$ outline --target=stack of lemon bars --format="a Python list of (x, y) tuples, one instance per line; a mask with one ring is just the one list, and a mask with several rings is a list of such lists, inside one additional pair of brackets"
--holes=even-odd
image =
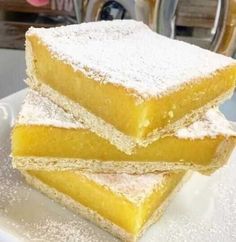
[(192, 169), (208, 176), (225, 164), (234, 148), (235, 144), (236, 134), (231, 125), (219, 111), (216, 106), (232, 95), (235, 87), (236, 73), (236, 62), (231, 58), (220, 55), (180, 41), (169, 39), (153, 32), (143, 23), (130, 20), (99, 22), (53, 28), (30, 28), (26, 34), (27, 83), (30, 88), (12, 132), (12, 165), (19, 170), (30, 184), (60, 203), (125, 241), (136, 241), (152, 223), (158, 219), (173, 196), (180, 188)]

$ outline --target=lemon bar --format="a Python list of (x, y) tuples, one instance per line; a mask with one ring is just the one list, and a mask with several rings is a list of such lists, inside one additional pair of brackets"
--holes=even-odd
[(23, 106), (12, 132), (12, 147), (13, 165), (19, 169), (48, 170), (70, 170), (75, 169), (86, 170), (92, 172), (108, 172), (117, 173), (122, 172), (138, 174), (160, 170), (165, 170), (194, 169), (204, 172), (207, 170), (217, 168), (223, 165), (227, 160), (231, 152), (235, 145), (236, 133), (230, 123), (218, 112), (214, 110), (209, 110), (203, 120), (197, 121), (188, 127), (177, 130), (175, 134), (161, 138), (146, 147), (138, 147), (133, 155), (128, 155), (122, 152), (109, 142), (94, 133), (84, 124), (75, 119), (72, 115), (66, 112), (47, 98), (41, 96), (34, 91), (29, 91), (27, 95)]
[(185, 172), (175, 173), (166, 173), (139, 175), (117, 174), (96, 174), (83, 172), (69, 171), (54, 172), (44, 171), (32, 171), (21, 171), (28, 182), (35, 187), (53, 199), (77, 213), (97, 224), (99, 226), (125, 241), (136, 241), (150, 225), (156, 221), (161, 215), (164, 209), (175, 192), (180, 188), (186, 177)]
[(136, 145), (145, 146), (169, 132), (192, 122), (213, 105), (217, 104), (230, 95), (235, 87), (236, 71), (236, 62), (231, 58), (220, 55), (180, 41), (169, 39), (153, 32), (143, 23), (132, 20), (117, 21), (113, 21), (90, 23), (45, 29), (46, 28), (30, 28), (26, 35), (26, 50), (27, 72), (29, 79), (26, 80), (29, 86), (49, 98), (89, 126), (95, 132), (100, 136), (107, 139), (121, 150), (130, 155)]

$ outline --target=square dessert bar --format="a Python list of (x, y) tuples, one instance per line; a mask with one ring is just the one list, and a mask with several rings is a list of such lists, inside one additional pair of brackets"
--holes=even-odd
[(85, 122), (89, 128), (118, 147), (122, 151), (130, 154), (136, 145), (146, 146), (164, 134), (191, 123), (210, 107), (217, 104), (222, 100), (231, 95), (235, 86), (236, 72), (236, 62), (231, 58), (220, 55), (180, 41), (170, 39), (153, 32), (143, 23), (132, 20), (114, 21), (88, 23), (52, 28), (30, 28), (26, 34), (26, 56), (28, 77), (27, 82), (31, 88), (35, 89), (55, 102), (80, 120)]
[(67, 171), (62, 172), (36, 171), (21, 171), (29, 183), (56, 201), (69, 208), (111, 233), (125, 241), (135, 241), (143, 234), (146, 229), (158, 219), (174, 194), (182, 185), (186, 177), (185, 172), (175, 173), (166, 173), (139, 175), (117, 174), (96, 174), (83, 172)]
[(202, 119), (195, 122), (188, 127), (183, 127), (170, 136), (163, 137), (155, 141), (147, 147), (138, 147), (133, 154), (128, 155), (120, 150), (103, 138), (94, 133), (83, 123), (78, 121), (71, 115), (45, 97), (43, 97), (34, 91), (29, 91), (27, 95), (21, 111), (12, 132), (12, 147), (13, 165), (19, 169), (48, 170), (86, 170), (92, 172), (105, 172), (116, 173), (125, 172), (138, 174), (163, 170), (183, 170), (193, 169), (205, 173), (220, 167), (227, 161), (235, 145), (236, 136), (236, 132), (222, 114), (215, 110), (209, 110)]

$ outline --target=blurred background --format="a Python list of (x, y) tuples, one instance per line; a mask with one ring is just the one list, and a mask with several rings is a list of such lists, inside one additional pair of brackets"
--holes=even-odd
[(142, 21), (148, 25), (155, 31), (163, 35), (188, 42), (225, 55), (235, 57), (236, 53), (236, 0), (115, 0), (117, 1), (109, 0), (0, 0), (0, 99), (25, 87), (23, 80), (25, 76), (24, 47), (24, 37), (25, 31), (31, 26), (42, 27), (47, 27), (64, 25), (84, 22), (104, 20), (123, 19), (134, 19)]

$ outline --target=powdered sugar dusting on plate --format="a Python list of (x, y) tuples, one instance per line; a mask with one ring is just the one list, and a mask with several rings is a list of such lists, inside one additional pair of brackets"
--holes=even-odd
[(115, 21), (105, 21), (45, 29), (46, 28), (32, 28), (27, 32), (27, 36), (32, 35), (37, 35), (50, 50), (52, 54), (61, 60), (73, 66), (74, 70), (80, 70), (86, 75), (100, 82), (108, 82), (134, 90), (137, 95), (143, 98), (147, 98), (151, 96), (160, 96), (167, 92), (186, 84), (195, 79), (213, 74), (217, 70), (236, 63), (232, 58), (226, 57), (180, 41), (169, 39), (155, 33), (142, 23), (131, 20), (117, 20)]
[[(101, 242), (106, 241), (108, 236), (103, 234), (104, 233), (98, 234), (97, 231), (87, 221), (80, 221), (75, 218), (79, 216), (74, 215), (74, 219), (72, 219), (65, 221), (56, 220), (46, 216), (45, 220), (41, 220), (37, 223), (25, 223), (25, 226), (35, 230), (34, 238), (40, 238), (40, 241), (60, 241), (91, 242)], [(39, 241), (38, 239), (32, 240), (32, 235), (26, 233), (26, 236), (33, 241)], [(111, 241), (118, 242), (118, 239), (109, 236)]]
[(234, 152), (230, 163), (229, 163), (209, 177), (195, 173), (190, 180), (181, 190), (177, 195), (174, 202), (170, 206), (168, 211), (171, 215), (164, 214), (158, 225), (154, 225), (149, 231), (149, 234), (145, 235), (140, 242), (145, 241), (154, 242), (158, 241), (173, 242), (186, 241), (197, 242), (201, 241), (208, 242), (231, 242), (236, 241), (236, 231), (235, 227), (236, 223), (236, 201), (235, 197), (236, 191), (236, 178), (235, 174), (236, 164), (235, 160), (236, 156)]

